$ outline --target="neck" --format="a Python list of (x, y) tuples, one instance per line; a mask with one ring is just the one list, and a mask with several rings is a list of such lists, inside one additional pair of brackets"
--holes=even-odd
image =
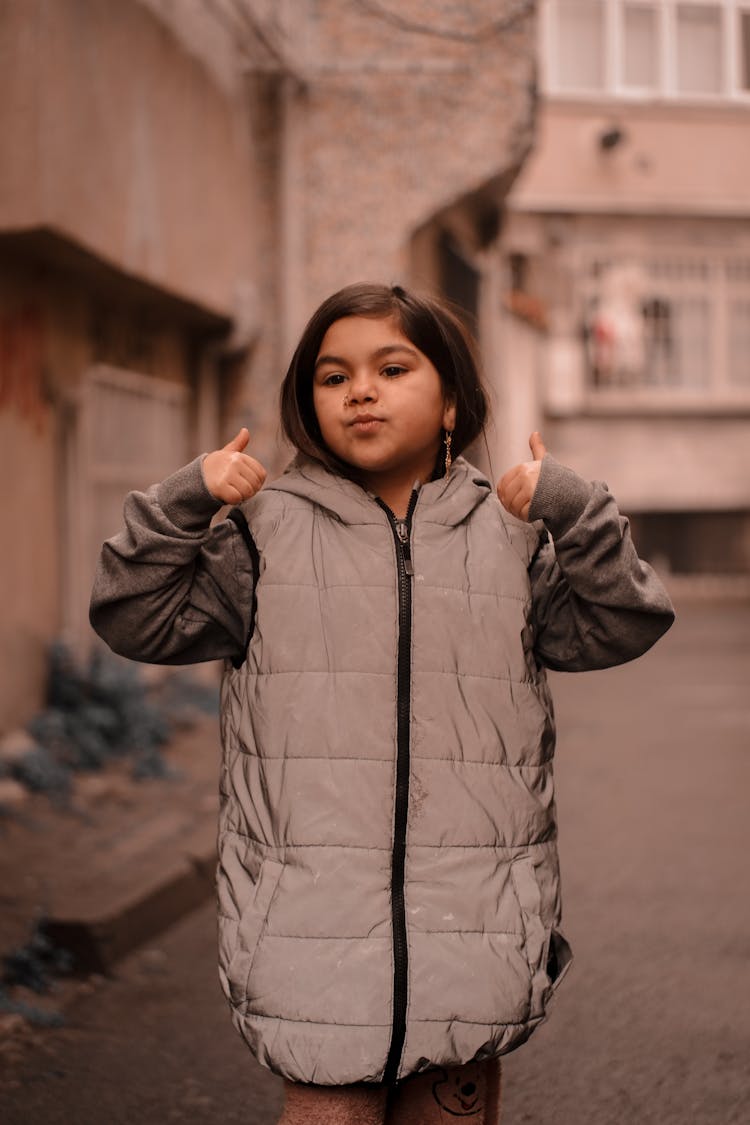
[(415, 482), (392, 485), (380, 481), (377, 487), (371, 489), (390, 509), (396, 518), (405, 519)]
[(424, 484), (435, 478), (436, 469), (435, 458), (431, 454), (426, 458), (417, 460), (407, 467), (402, 465), (391, 471), (381, 471), (374, 473), (361, 473), (357, 478), (362, 486), (386, 504), (397, 518), (401, 519), (405, 518), (410, 499), (416, 482)]

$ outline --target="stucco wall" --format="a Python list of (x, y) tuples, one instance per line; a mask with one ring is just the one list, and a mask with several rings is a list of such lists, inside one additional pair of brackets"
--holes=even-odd
[[(57, 623), (59, 608), (59, 588), (58, 513), (54, 483), (56, 473), (55, 444), (41, 436), (32, 420), (4, 411), (0, 413), (0, 469), (3, 479), (2, 521), (4, 546), (0, 556), (0, 587), (3, 591), (0, 633), (0, 731), (26, 718), (40, 701), (45, 677), (46, 645)], [(51, 424), (49, 417), (44, 424), (47, 435)]]
[(696, 511), (747, 510), (750, 503), (750, 429), (746, 415), (717, 417), (662, 412), (651, 416), (598, 415), (565, 419), (546, 420), (544, 427), (548, 447), (560, 461), (573, 467), (587, 479), (605, 479), (625, 511), (656, 511), (685, 512)]
[(111, 3), (107, 0), (8, 0), (0, 6), (0, 137), (5, 152), (14, 154), (0, 163), (0, 225), (5, 231), (47, 226), (63, 233), (121, 269), (225, 314), (233, 310), (239, 282), (250, 274), (253, 258), (249, 132), (242, 83), (220, 85), (214, 72), (188, 51), (148, 8), (138, 3)]
[[(638, 104), (619, 103), (611, 105), (550, 101), (542, 105), (534, 151), (514, 187), (511, 203), (513, 210), (597, 210), (719, 215), (748, 214), (749, 203), (747, 185), (750, 179), (750, 115), (745, 107)], [(600, 146), (599, 137), (614, 126), (621, 131), (621, 141), (607, 151)]]

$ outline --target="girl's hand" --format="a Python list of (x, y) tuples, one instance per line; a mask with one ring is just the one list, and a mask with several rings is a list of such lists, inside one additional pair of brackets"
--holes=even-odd
[(534, 431), (529, 440), (529, 445), (534, 460), (517, 465), (504, 474), (497, 487), (498, 496), (506, 510), (518, 518), (528, 521), (528, 514), (534, 493), (538, 482), (542, 460), (547, 451), (540, 434)]
[(249, 441), (249, 432), (244, 426), (234, 438), (223, 448), (208, 454), (203, 460), (202, 467), (205, 483), (210, 493), (217, 499), (229, 504), (235, 504), (251, 498), (260, 490), (266, 478), (266, 472), (259, 462), (243, 452)]

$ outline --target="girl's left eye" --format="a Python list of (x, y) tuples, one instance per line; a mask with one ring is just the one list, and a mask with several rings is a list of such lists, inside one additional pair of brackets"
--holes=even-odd
[(406, 368), (402, 366), (393, 364), (385, 367), (382, 372), (385, 375), (389, 377), (395, 377), (405, 372)]

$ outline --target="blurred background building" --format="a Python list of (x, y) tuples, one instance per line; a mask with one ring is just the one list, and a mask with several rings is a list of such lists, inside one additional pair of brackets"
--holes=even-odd
[(541, 419), (550, 450), (588, 478), (605, 476), (623, 509), (631, 516), (640, 551), (675, 572), (725, 574), (750, 572), (750, 3), (743, 0), (545, 0), (539, 6), (539, 51), (542, 97), (536, 149), (510, 193), (500, 247), (501, 299), (507, 307), (496, 345), (505, 396), (506, 447)]
[(297, 336), (316, 303), (339, 286), (361, 279), (410, 283), (440, 291), (458, 304), (478, 333), (495, 409), (488, 443), (471, 452), (495, 477), (528, 454), (527, 435), (539, 427), (554, 455), (588, 477), (605, 477), (634, 523), (641, 552), (676, 573), (750, 573), (750, 0), (248, 0), (6, 0), (0, 7), (0, 461), (3, 475), (3, 550), (0, 556), (0, 731), (25, 721), (42, 700), (47, 644), (60, 636), (84, 653), (93, 638), (86, 619), (91, 578), (100, 542), (119, 527), (124, 492), (147, 485), (248, 424), (254, 453), (274, 473), (287, 460), (277, 430), (277, 392)]
[(333, 289), (358, 279), (431, 282), (474, 309), (476, 280), (472, 256), (484, 254), (497, 237), (503, 200), (532, 142), (535, 107), (535, 4), (526, 0), (238, 0), (4, 0), (0, 12), (0, 460), (3, 479), (3, 549), (0, 558), (0, 731), (25, 722), (43, 699), (47, 644), (60, 636), (81, 653), (92, 643), (86, 614), (93, 567), (102, 540), (119, 528), (124, 492), (161, 478), (196, 454), (226, 441), (241, 423), (250, 426), (253, 453), (275, 472), (289, 455), (277, 441), (277, 392), (297, 335), (316, 304)]

